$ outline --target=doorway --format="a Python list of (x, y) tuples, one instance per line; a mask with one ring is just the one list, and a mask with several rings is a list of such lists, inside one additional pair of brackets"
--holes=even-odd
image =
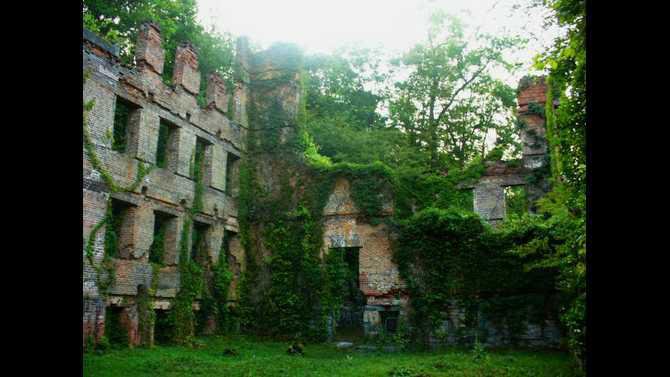
[(337, 339), (346, 340), (360, 339), (364, 336), (363, 323), (363, 314), (366, 303), (366, 297), (360, 289), (359, 272), (359, 255), (360, 247), (347, 247), (345, 248), (333, 248), (330, 252), (335, 252), (341, 255), (344, 267), (346, 265), (345, 293), (339, 317), (336, 322), (336, 329), (335, 333)]

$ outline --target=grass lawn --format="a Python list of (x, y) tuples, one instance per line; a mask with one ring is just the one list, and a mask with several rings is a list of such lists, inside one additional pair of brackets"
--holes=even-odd
[[(84, 376), (91, 377), (121, 376), (125, 377), (158, 376), (311, 376), (419, 377), (458, 376), (557, 376), (569, 377), (575, 375), (571, 367), (570, 359), (567, 354), (556, 352), (505, 350), (487, 352), (483, 360), (476, 361), (471, 352), (456, 349), (436, 352), (408, 352), (386, 353), (336, 349), (333, 343), (306, 344), (304, 356), (293, 356), (286, 353), (289, 342), (257, 341), (244, 337), (204, 337), (199, 340), (205, 344), (202, 348), (192, 349), (173, 346), (157, 346), (152, 349), (130, 349), (112, 350), (100, 355), (86, 353), (83, 360)], [(224, 355), (223, 350), (227, 348), (235, 349), (238, 353), (234, 356)]]

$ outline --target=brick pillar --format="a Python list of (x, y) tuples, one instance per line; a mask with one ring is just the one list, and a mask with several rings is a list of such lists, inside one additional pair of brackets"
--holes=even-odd
[(196, 96), (199, 92), (200, 86), (200, 73), (198, 70), (198, 60), (196, 51), (190, 42), (186, 41), (177, 47), (175, 55), (175, 63), (172, 81), (175, 86), (181, 86), (189, 93)]
[(537, 169), (544, 168), (548, 169), (547, 163), (548, 147), (546, 137), (545, 109), (546, 105), (546, 94), (547, 88), (544, 77), (524, 77), (519, 84), (517, 117), (526, 125), (520, 131), (520, 138), (523, 144), (523, 163), (524, 167), (531, 170), (531, 174), (542, 173), (540, 177), (533, 179), (534, 183), (526, 185), (526, 191), (530, 212), (536, 212), (536, 201), (550, 189), (549, 185), (548, 174)]
[(136, 209), (135, 215), (136, 217), (134, 222), (135, 246), (133, 252), (133, 257), (136, 259), (140, 259), (148, 261), (149, 250), (153, 241), (153, 236), (155, 217), (151, 205), (145, 199)]
[(163, 261), (164, 265), (168, 266), (177, 265), (177, 260), (178, 248), (181, 226), (180, 219), (177, 217), (173, 217), (168, 220), (166, 225), (167, 229), (164, 238), (164, 250)]
[(212, 186), (213, 178), (214, 174), (215, 174), (213, 170), (214, 166), (213, 161), (213, 157), (214, 151), (213, 153), (214, 145), (212, 144), (206, 144), (204, 152), (203, 161), (202, 183), (206, 187)]
[(160, 120), (159, 115), (145, 108), (141, 108), (131, 112), (129, 123), (128, 153), (132, 156), (146, 163), (155, 164)]
[(191, 179), (190, 172), (191, 158), (192, 159), (196, 142), (196, 135), (189, 129), (183, 127), (178, 129), (177, 133), (176, 148), (177, 153), (176, 174), (180, 175)]
[(163, 73), (164, 61), (164, 51), (161, 46), (161, 38), (159, 26), (155, 23), (147, 22), (140, 26), (136, 48), (136, 53), (135, 55), (138, 67), (150, 69), (160, 75)]
[(118, 239), (118, 253), (117, 257), (123, 259), (131, 259), (134, 253), (133, 252), (137, 243), (137, 231), (138, 227), (136, 226), (137, 212), (138, 210), (136, 206), (129, 206), (121, 211), (121, 216), (122, 216), (120, 228), (117, 235)]
[(95, 298), (85, 298), (83, 302), (84, 304), (83, 327), (84, 345), (88, 337), (93, 337), (96, 342), (104, 335), (104, 304), (99, 296)]
[(226, 175), (227, 152), (221, 144), (214, 144), (212, 147), (212, 160), (211, 158), (212, 165), (210, 185), (211, 187), (221, 191), (225, 191)]
[(153, 87), (160, 82), (164, 67), (165, 53), (161, 45), (162, 44), (160, 32), (160, 28), (157, 24), (150, 22), (146, 22), (140, 26), (137, 39), (135, 56), (139, 74), (146, 83), (146, 87)]
[(187, 237), (186, 242), (186, 249), (188, 254), (190, 255), (191, 245), (191, 235), (193, 231), (194, 222), (191, 221), (190, 229), (189, 233), (184, 234), (184, 228), (186, 221), (186, 216), (180, 216), (175, 219), (175, 247), (170, 249), (166, 248), (164, 257), (166, 265), (173, 265), (178, 266), (180, 258), (180, 254), (181, 250), (179, 248), (181, 245), (182, 239), (181, 241), (182, 236)]
[(223, 79), (218, 73), (214, 72), (215, 73), (210, 74), (207, 85), (206, 96), (207, 104), (210, 108), (214, 108), (224, 113), (228, 113), (228, 106), (229, 96), (226, 90), (225, 83)]
[(209, 251), (210, 255), (209, 254), (210, 259), (214, 265), (219, 262), (220, 255), (219, 255), (223, 241), (225, 229), (223, 224), (218, 222), (210, 227), (210, 245), (211, 247)]
[(517, 117), (526, 125), (520, 131), (520, 138), (523, 144), (523, 163), (526, 168), (535, 169), (543, 166), (545, 162), (544, 160), (547, 152), (546, 132), (544, 115), (544, 111), (546, 99), (546, 86), (544, 77), (526, 77), (519, 83), (518, 104)]

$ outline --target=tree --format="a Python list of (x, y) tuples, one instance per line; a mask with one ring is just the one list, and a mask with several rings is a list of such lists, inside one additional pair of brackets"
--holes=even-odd
[[(534, 7), (547, 7), (551, 12), (545, 22), (565, 27), (566, 34), (554, 40), (553, 46), (536, 58), (536, 68), (548, 70), (548, 94), (545, 112), (547, 129), (546, 133), (551, 159), (552, 190), (538, 204), (540, 212), (544, 215), (544, 219), (538, 223), (544, 235), (536, 237), (533, 241), (519, 245), (518, 251), (526, 254), (533, 253), (543, 256), (542, 261), (527, 266), (531, 269), (557, 267), (559, 271), (558, 287), (563, 294), (563, 306), (561, 320), (565, 329), (569, 348), (582, 368), (585, 369), (586, 301), (586, 139), (586, 30), (585, 0), (533, 0)], [(558, 106), (554, 105), (554, 99), (558, 99)]]
[(545, 211), (553, 216), (560, 225), (560, 237), (563, 243), (550, 258), (560, 267), (561, 273), (560, 287), (566, 295), (566, 305), (562, 315), (563, 322), (568, 331), (567, 335), (570, 348), (582, 367), (585, 368), (586, 300), (586, 128), (586, 18), (584, 0), (543, 0), (543, 4), (553, 10), (553, 18), (547, 21), (567, 27), (566, 35), (555, 40), (554, 46), (538, 59), (538, 67), (549, 67), (549, 84), (551, 93), (559, 98), (559, 105), (554, 110), (551, 95), (548, 99), (547, 110), (547, 136), (551, 152), (554, 187), (543, 206)]
[[(491, 73), (495, 66), (509, 71), (515, 67), (503, 57), (504, 52), (519, 45), (521, 41), (515, 38), (479, 36), (475, 46), (467, 40), (461, 20), (438, 11), (432, 15), (427, 42), (418, 44), (395, 63), (409, 70), (409, 78), (396, 84), (395, 96), (390, 105), (390, 114), (393, 125), (406, 133), (410, 145), (426, 150), (430, 156), (430, 168), (436, 172), (444, 162), (454, 163), (461, 168), (476, 155), (483, 155), (486, 151), (486, 138), (489, 131), (498, 131), (503, 135), (510, 135), (513, 129), (512, 112), (514, 105), (514, 91), (504, 83), (492, 77)], [(508, 142), (509, 138), (499, 140)]]
[(331, 158), (335, 162), (370, 163), (376, 161), (392, 162), (394, 156), (393, 149), (401, 138), (397, 131), (386, 127), (386, 118), (378, 111), (385, 99), (386, 80), (390, 77), (388, 73), (381, 70), (382, 61), (378, 51), (366, 49), (346, 49), (332, 55), (319, 54), (306, 56), (304, 69), (307, 104), (306, 128), (320, 148), (320, 153)]

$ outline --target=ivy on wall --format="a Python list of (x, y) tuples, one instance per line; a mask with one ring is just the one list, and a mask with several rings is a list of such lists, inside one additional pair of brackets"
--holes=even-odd
[[(415, 339), (426, 342), (439, 326), (451, 302), (458, 301), (469, 310), (467, 324), (478, 327), (471, 313), (486, 313), (514, 333), (518, 333), (527, 315), (518, 310), (522, 305), (539, 306), (535, 301), (511, 298), (510, 294), (525, 293), (539, 287), (542, 295), (552, 290), (544, 283), (553, 281), (546, 271), (522, 274), (524, 259), (503, 252), (511, 248), (513, 236), (490, 230), (474, 213), (463, 209), (471, 207), (472, 196), (456, 187), (459, 182), (478, 179), (484, 171), (484, 162), (478, 161), (465, 170), (441, 177), (393, 171), (381, 163), (366, 165), (334, 163), (319, 154), (317, 147), (302, 126), (304, 117), (304, 85), (299, 81), (297, 114), (283, 97), (301, 76), (300, 52), (285, 45), (270, 49), (276, 66), (269, 72), (257, 72), (248, 83), (251, 95), (248, 105), (249, 125), (246, 153), (240, 168), (239, 224), (241, 241), (247, 259), (246, 268), (240, 283), (240, 324), (246, 331), (278, 337), (323, 340), (330, 331), (329, 319), (336, 318), (345, 293), (346, 265), (337, 251), (323, 254), (323, 210), (338, 178), (346, 178), (351, 184), (351, 196), (363, 220), (375, 225), (382, 220), (399, 228), (401, 237), (396, 244), (394, 257), (411, 296), (412, 313), (410, 317)], [(208, 261), (206, 254), (190, 258), (189, 240), (192, 233), (194, 215), (201, 210), (203, 193), (202, 172), (204, 151), (197, 142), (191, 161), (191, 175), (194, 179), (194, 200), (184, 219), (179, 247), (180, 287), (170, 316), (174, 327), (173, 341), (179, 344), (191, 344), (196, 331), (213, 315), (220, 329), (234, 329), (236, 317), (227, 303), (232, 274), (227, 261), (227, 239), (223, 242), (218, 262), (201, 265), (196, 261)], [(383, 205), (391, 198), (395, 198), (393, 219), (385, 215)], [(105, 170), (96, 168), (110, 188), (119, 189)], [(197, 317), (193, 310), (195, 300), (200, 300), (201, 310)], [(146, 174), (144, 165), (138, 164), (138, 180)], [(94, 166), (101, 166), (96, 156), (91, 152), (89, 158)], [(152, 246), (152, 255), (161, 253), (159, 244)], [(147, 318), (145, 323), (153, 323), (156, 319)]]
[[(301, 53), (291, 46), (279, 45), (268, 50), (274, 66), (270, 68), (257, 63), (257, 73), (250, 82), (251, 96), (248, 106), (249, 123), (255, 127), (249, 130), (247, 141), (247, 158), (242, 161), (240, 172), (240, 195), (239, 212), (241, 240), (247, 256), (246, 270), (242, 279), (240, 304), (242, 325), (245, 330), (264, 335), (287, 338), (325, 339), (330, 332), (331, 321), (338, 313), (345, 293), (346, 266), (335, 253), (323, 256), (323, 210), (338, 178), (348, 179), (351, 184), (351, 195), (362, 219), (374, 223), (384, 217), (384, 202), (392, 198), (393, 176), (389, 169), (380, 163), (368, 165), (340, 163), (334, 164), (327, 158), (318, 154), (317, 147), (303, 128), (305, 113), (305, 94), (301, 71)], [(283, 88), (291, 88), (300, 94), (298, 103), (282, 94), (293, 92)]]
[[(94, 225), (89, 234), (88, 240), (85, 240), (85, 255), (90, 265), (95, 269), (98, 279), (97, 284), (99, 292), (103, 297), (106, 293), (107, 289), (113, 282), (113, 265), (109, 251), (113, 254), (116, 249), (116, 240), (118, 237), (115, 229), (118, 224), (118, 220), (115, 220), (112, 211), (111, 195), (107, 201), (107, 206), (106, 214), (101, 221)], [(95, 151), (95, 147), (91, 140), (88, 128), (88, 114), (93, 108), (95, 104), (95, 100), (90, 100), (84, 104), (83, 111), (83, 134), (84, 148), (89, 161), (94, 169), (99, 172), (110, 193), (119, 192), (134, 192), (146, 175), (152, 170), (153, 166), (145, 167), (144, 163), (138, 162), (136, 178), (129, 186), (124, 187), (115, 182), (112, 176), (103, 165)], [(105, 237), (105, 250), (103, 253), (102, 261), (99, 265), (94, 262), (94, 250), (96, 237), (101, 228), (106, 225), (108, 225)], [(89, 73), (85, 73), (84, 80), (88, 78)]]
[[(118, 244), (118, 234), (121, 219), (113, 213), (112, 198), (109, 194), (106, 204), (106, 214), (98, 223), (94, 225), (89, 233), (88, 239), (84, 238), (84, 254), (89, 264), (95, 271), (98, 292), (101, 297), (106, 297), (108, 290), (114, 283), (114, 264), (112, 258), (116, 255)], [(133, 192), (150, 172), (153, 166), (146, 167), (142, 162), (138, 162), (135, 180), (128, 186), (124, 187), (115, 182), (112, 176), (103, 165), (95, 150), (95, 146), (92, 142), (88, 128), (88, 114), (95, 105), (95, 101), (91, 100), (84, 103), (83, 108), (83, 135), (84, 149), (91, 165), (101, 176), (110, 193), (119, 192)], [(97, 346), (104, 348), (111, 339), (108, 337), (119, 337), (118, 341), (122, 344), (128, 344), (126, 332), (118, 328), (118, 318), (106, 318), (107, 335), (97, 340)], [(95, 253), (95, 244), (98, 232), (105, 226), (103, 255), (100, 263), (96, 263), (94, 259)], [(147, 311), (142, 305), (141, 298), (138, 304), (138, 308), (144, 310), (140, 316), (140, 320), (152, 322), (153, 309), (150, 314), (146, 315)], [(84, 75), (84, 82), (88, 79), (90, 72), (86, 71)], [(95, 344), (94, 340), (88, 342)], [(146, 327), (143, 322), (141, 326)]]
[(420, 343), (429, 344), (430, 338), (441, 326), (443, 321), (450, 319), (448, 314), (455, 303), (466, 310), (465, 325), (469, 334), (480, 336), (479, 314), (503, 325), (513, 339), (519, 336), (525, 322), (531, 319), (526, 311), (528, 307), (543, 311), (544, 300), (536, 300), (538, 294), (543, 298), (554, 293), (553, 276), (555, 272), (550, 269), (527, 272), (523, 269), (529, 260), (507, 252), (519, 239), (533, 237), (531, 230), (509, 227), (502, 230), (494, 230), (474, 213), (455, 209), (446, 210), (431, 208), (417, 212), (414, 216), (399, 223), (400, 235), (394, 253), (394, 259), (410, 294), (412, 311), (410, 317), (414, 339)]

